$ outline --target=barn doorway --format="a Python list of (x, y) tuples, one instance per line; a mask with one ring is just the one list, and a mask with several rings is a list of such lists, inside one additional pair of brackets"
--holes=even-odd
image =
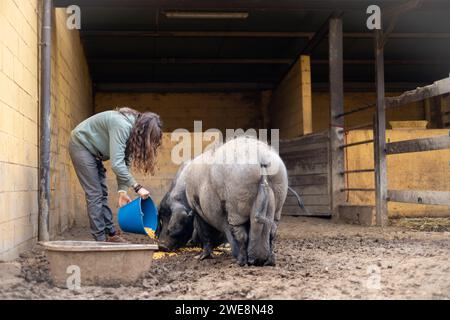
[[(158, 175), (152, 178), (140, 177), (150, 188), (156, 199), (160, 200), (168, 188), (178, 167), (170, 162), (171, 131), (181, 128), (193, 131), (195, 121), (202, 121), (202, 129), (279, 129), (282, 141), (280, 150), (290, 170), (290, 182), (304, 198), (307, 211), (298, 207), (293, 197), (288, 198), (284, 214), (332, 217), (339, 205), (350, 203), (372, 207), (376, 204), (372, 188), (374, 168), (365, 162), (374, 160), (365, 156), (367, 150), (362, 149), (343, 158), (347, 163), (343, 170), (333, 171), (335, 156), (332, 143), (334, 122), (329, 107), (338, 102), (346, 112), (374, 103), (377, 99), (375, 84), (374, 34), (366, 26), (368, 1), (346, 2), (335, 8), (327, 1), (260, 1), (256, 2), (236, 1), (229, 2), (209, 1), (207, 5), (199, 5), (194, 1), (114, 1), (54, 0), (62, 20), (69, 4), (81, 7), (81, 27), (79, 34), (85, 58), (92, 87), (94, 113), (125, 105), (141, 110), (150, 110), (160, 114), (165, 124), (166, 136)], [(441, 1), (428, 1), (418, 9), (410, 11), (401, 16), (385, 48), (385, 88), (387, 96), (395, 96), (404, 91), (428, 84), (448, 76), (450, 68), (448, 40), (449, 21), (445, 19)], [(428, 121), (428, 128), (441, 129), (447, 125), (448, 97), (443, 95), (438, 102), (429, 100), (424, 103), (413, 103), (404, 111), (387, 112), (387, 121)], [(362, 125), (373, 121), (369, 111), (346, 116), (339, 129), (352, 128), (343, 145), (371, 134)], [(382, 10), (400, 5), (403, 1), (380, 1)], [(341, 58), (329, 55), (340, 40), (342, 44)], [(393, 208), (398, 213), (407, 212), (417, 214), (418, 209)], [(428, 21), (431, 16), (435, 22), (426, 26), (416, 21)], [(449, 210), (441, 208), (435, 215), (445, 215)], [(330, 25), (337, 30), (342, 33), (330, 35)], [(336, 66), (334, 74), (329, 67), (337, 61)], [(332, 183), (339, 179), (338, 188)], [(439, 183), (447, 191), (450, 187)]]

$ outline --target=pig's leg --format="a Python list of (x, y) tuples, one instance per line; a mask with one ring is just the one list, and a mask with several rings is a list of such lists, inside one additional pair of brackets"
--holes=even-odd
[(270, 253), (269, 257), (265, 263), (263, 264), (266, 266), (275, 266), (276, 264), (276, 260), (274, 252), (274, 245), (276, 238), (277, 231), (278, 225), (278, 221), (274, 221), (271, 228), (270, 233)]
[(235, 226), (230, 226), (232, 234), (234, 238), (237, 243), (238, 248), (237, 263), (241, 266), (242, 266), (246, 265), (248, 261), (247, 251), (248, 239), (248, 235), (247, 226), (248, 225), (244, 224), (243, 225)]
[[(265, 265), (274, 266), (276, 265), (276, 260), (274, 250), (276, 237), (278, 228), (279, 222), (281, 218), (282, 206), (283, 202), (282, 204), (278, 203), (275, 214), (273, 223), (270, 232), (270, 254), (269, 258), (266, 262)], [(277, 195), (281, 198), (285, 197)]]
[(201, 254), (197, 257), (201, 260), (203, 260), (209, 258), (213, 258), (212, 254), (213, 250), (213, 245), (214, 229), (205, 222), (201, 217), (197, 215), (195, 219), (195, 224), (198, 236), (202, 246), (203, 250)]
[(247, 205), (248, 204), (247, 197), (243, 196), (237, 198), (232, 198), (228, 201), (225, 204), (228, 225), (231, 232), (232, 237), (237, 248), (236, 247), (237, 254), (232, 254), (236, 257), (238, 265), (243, 266), (248, 263), (248, 255), (247, 251), (249, 238), (249, 214), (250, 210)]
[(227, 224), (224, 231), (225, 235), (226, 238), (231, 247), (232, 251), (232, 254), (235, 259), (239, 258), (238, 257), (239, 252), (239, 248), (238, 244), (235, 239), (233, 235), (231, 230), (231, 226)]
[(268, 259), (265, 261), (264, 266), (275, 266), (276, 264), (276, 259), (274, 251), (275, 243), (279, 222), (281, 215), (281, 208), (275, 215), (274, 220), (271, 226), (270, 233), (269, 241), (270, 249), (270, 253)]

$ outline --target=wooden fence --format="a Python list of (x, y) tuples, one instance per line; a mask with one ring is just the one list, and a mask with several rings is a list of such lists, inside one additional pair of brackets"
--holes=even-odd
[[(387, 189), (387, 181), (380, 183), (380, 188), (383, 188), (382, 193), (386, 194), (386, 198), (376, 199), (382, 203), (381, 208), (387, 208), (387, 201), (407, 203), (435, 205), (450, 205), (450, 192), (446, 191), (416, 190), (391, 190)], [(384, 158), (390, 155), (399, 154), (423, 152), (437, 150), (450, 149), (450, 131), (449, 134), (435, 137), (409, 140), (386, 143), (383, 154), (375, 154), (379, 158)], [(405, 92), (398, 97), (386, 98), (385, 104), (385, 108), (401, 107), (409, 103), (439, 96), (450, 93), (450, 77), (435, 82), (428, 86), (417, 88), (417, 89)], [(376, 128), (376, 131), (385, 130), (384, 118), (381, 127)], [(387, 209), (379, 213), (387, 220)]]
[(280, 142), (280, 155), (285, 163), (288, 171), (289, 179), (289, 184), (301, 197), (305, 203), (306, 211), (300, 208), (294, 195), (289, 193), (283, 209), (283, 214), (288, 215), (321, 216), (331, 216), (329, 184), (329, 131), (321, 133), (313, 134), (289, 140), (284, 140)]

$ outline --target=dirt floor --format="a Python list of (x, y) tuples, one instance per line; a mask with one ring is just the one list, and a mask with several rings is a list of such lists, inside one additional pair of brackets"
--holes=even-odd
[[(0, 264), (0, 298), (5, 299), (400, 299), (450, 299), (450, 236), (448, 219), (434, 223), (429, 221), (411, 220), (394, 221), (393, 226), (384, 229), (338, 224), (323, 219), (284, 217), (281, 224), (277, 244), (277, 267), (238, 267), (227, 251), (210, 260), (200, 261), (194, 258), (196, 252), (184, 252), (177, 255), (158, 259), (148, 273), (133, 286), (109, 287), (82, 287), (78, 292), (52, 287), (44, 252), (38, 247), (12, 264)], [(62, 239), (90, 240), (86, 230), (75, 229), (63, 235)], [(144, 237), (126, 235), (127, 239), (134, 242), (147, 242)]]

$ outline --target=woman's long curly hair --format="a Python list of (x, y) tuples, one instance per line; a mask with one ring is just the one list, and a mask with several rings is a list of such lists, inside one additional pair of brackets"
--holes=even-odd
[(144, 173), (149, 173), (154, 176), (157, 154), (162, 142), (162, 123), (159, 116), (157, 114), (150, 112), (141, 113), (130, 108), (121, 108), (116, 110), (125, 115), (132, 115), (136, 117), (136, 120), (127, 143), (125, 159), (126, 159), (127, 165), (131, 165), (138, 170)]

